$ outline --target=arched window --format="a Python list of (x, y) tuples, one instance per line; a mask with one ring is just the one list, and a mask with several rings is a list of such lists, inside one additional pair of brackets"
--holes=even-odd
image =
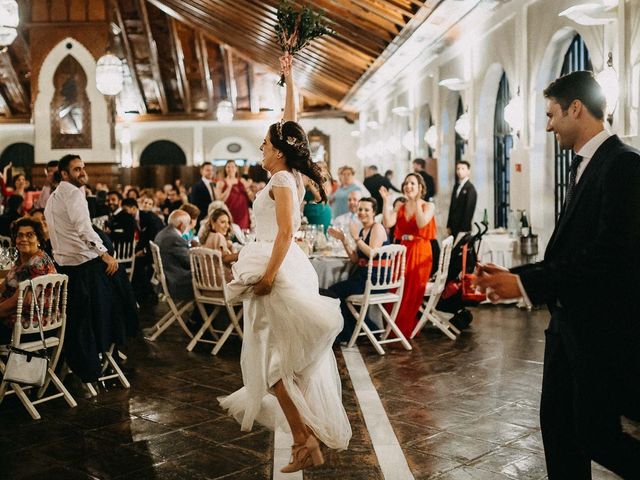
[(494, 209), (495, 227), (507, 227), (510, 202), (510, 156), (513, 143), (513, 139), (510, 126), (505, 120), (504, 115), (504, 110), (511, 98), (508, 81), (504, 72), (500, 81), (497, 97), (494, 118)]
[[(456, 131), (455, 136), (455, 162), (461, 161), (464, 154), (465, 146), (465, 141)], [(459, 97), (458, 100), (457, 112), (456, 117), (456, 122), (464, 113), (464, 108), (461, 97)]]
[[(569, 179), (570, 165), (573, 154), (571, 150), (562, 149), (556, 138), (554, 147), (555, 157), (555, 211), (556, 219), (558, 219), (564, 203), (568, 186)], [(577, 71), (584, 70), (593, 70), (588, 50), (581, 36), (577, 34), (570, 45), (565, 55), (561, 72), (561, 76)]]
[(165, 140), (159, 140), (151, 143), (144, 149), (140, 157), (140, 166), (157, 165), (186, 165), (186, 156), (183, 150), (176, 143)]

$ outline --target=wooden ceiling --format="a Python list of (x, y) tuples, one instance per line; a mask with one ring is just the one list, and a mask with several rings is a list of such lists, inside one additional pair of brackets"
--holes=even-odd
[[(273, 97), (271, 88), (281, 52), (275, 39), (274, 30), (278, 0), (91, 0), (84, 2), (73, 0), (26, 0), (20, 2), (22, 24), (18, 39), (0, 55), (0, 119), (23, 119), (31, 116), (31, 103), (29, 29), (49, 22), (63, 28), (79, 22), (86, 24), (101, 17), (92, 10), (102, 10), (103, 22), (109, 23), (111, 34), (111, 50), (126, 62), (125, 90), (117, 98), (119, 111), (133, 111), (150, 116), (197, 118), (211, 117), (219, 100), (230, 99), (238, 111), (256, 114), (267, 109)], [(385, 57), (428, 16), (444, 0), (315, 0), (297, 2), (325, 12), (328, 24), (335, 33), (319, 38), (296, 56), (297, 72), (296, 80), (304, 95), (303, 110), (337, 109), (347, 94), (383, 53)]]

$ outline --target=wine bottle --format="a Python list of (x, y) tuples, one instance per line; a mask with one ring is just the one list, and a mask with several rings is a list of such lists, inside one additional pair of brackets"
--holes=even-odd
[(526, 212), (526, 210), (523, 210), (521, 220), (521, 236), (524, 237), (528, 237), (530, 234), (530, 227)]
[(486, 226), (488, 226), (489, 222), (488, 217), (488, 213), (486, 208), (485, 207), (483, 214), (483, 218), (481, 223)]

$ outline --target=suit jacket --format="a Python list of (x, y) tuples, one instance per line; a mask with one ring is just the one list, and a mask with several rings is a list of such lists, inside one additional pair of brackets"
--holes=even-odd
[(378, 205), (377, 209), (378, 213), (382, 211), (383, 200), (378, 190), (383, 186), (389, 190), (393, 190), (397, 192), (401, 191), (393, 185), (388, 178), (378, 173), (365, 178), (363, 183), (365, 187), (370, 193), (371, 196), (376, 200)]
[(175, 227), (168, 225), (161, 230), (156, 236), (154, 241), (158, 245), (168, 288), (171, 295), (174, 299), (189, 299), (193, 298), (193, 292), (189, 256), (189, 248), (186, 241), (182, 238)]
[(424, 181), (426, 186), (426, 190), (425, 194), (423, 198), (428, 201), (433, 198), (436, 194), (435, 182), (433, 178), (430, 174), (423, 170), (418, 172), (422, 177)]
[(140, 251), (143, 250), (148, 251), (149, 242), (155, 239), (158, 233), (164, 228), (164, 224), (161, 218), (153, 212), (145, 211), (139, 211), (139, 238), (136, 247), (136, 251)]
[(615, 134), (605, 141), (590, 160), (577, 185), (572, 200), (563, 210), (547, 247), (543, 261), (513, 269), (519, 275), (525, 291), (533, 303), (547, 303), (552, 314), (551, 332), (561, 334), (566, 343), (570, 361), (588, 366), (590, 372), (602, 365), (605, 372), (614, 372), (622, 378), (621, 383), (635, 389), (635, 403), (640, 395), (640, 296), (637, 292), (640, 266), (640, 152), (625, 144)]
[(207, 215), (209, 204), (216, 199), (211, 197), (215, 194), (207, 187), (204, 181), (201, 179), (193, 185), (189, 197), (190, 202), (195, 205), (200, 209), (200, 214), (197, 221), (204, 219)]
[(456, 196), (458, 186), (457, 182), (452, 192), (448, 218), (447, 222), (447, 226), (451, 231), (454, 238), (460, 232), (467, 232), (472, 230), (472, 222), (477, 200), (477, 194), (474, 185), (468, 180), (462, 188), (459, 194)]
[(134, 218), (124, 210), (121, 210), (118, 214), (114, 215), (106, 224), (110, 231), (109, 236), (113, 242), (131, 242), (134, 238), (136, 227), (136, 222)]

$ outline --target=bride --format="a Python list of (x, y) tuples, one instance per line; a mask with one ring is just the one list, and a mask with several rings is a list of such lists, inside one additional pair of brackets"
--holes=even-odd
[(307, 257), (292, 239), (300, 226), (301, 204), (304, 195), (303, 174), (315, 183), (326, 202), (321, 170), (311, 159), (306, 133), (295, 120), (295, 113), (291, 57), (285, 56), (281, 60), (285, 75), (287, 91), (283, 121), (270, 125), (262, 145), (263, 159), (262, 165), (271, 175), (269, 183), (257, 196), (253, 206), (256, 219), (256, 240), (243, 248), (233, 269), (235, 284), (252, 285), (252, 295), (244, 303), (244, 317), (245, 327), (241, 359), (244, 387), (230, 395), (219, 399), (221, 406), (229, 411), (240, 423), (243, 431), (251, 430), (254, 420), (272, 429), (288, 426), (294, 441), (290, 463), (281, 470), (286, 474), (324, 463), (320, 447), (320, 441), (332, 449), (346, 449), (351, 436), (351, 428), (341, 399), (341, 383), (332, 345), (343, 324), (339, 301), (318, 294), (318, 277)]

